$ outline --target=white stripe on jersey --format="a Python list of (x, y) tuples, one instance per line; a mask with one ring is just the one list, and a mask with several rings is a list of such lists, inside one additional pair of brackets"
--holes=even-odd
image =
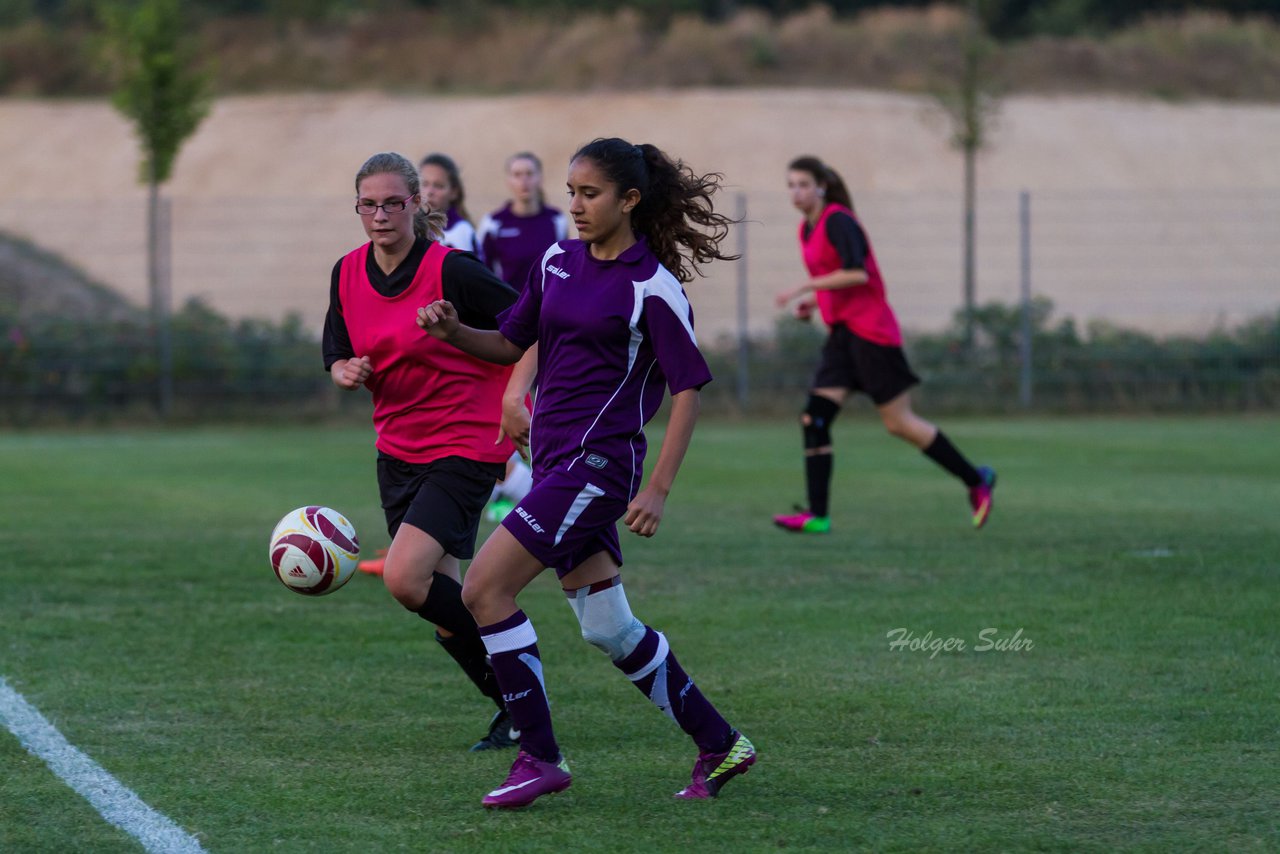
[(690, 305), (678, 280), (664, 267), (659, 265), (653, 277), (643, 282), (633, 282), (636, 296), (631, 321), (631, 325), (633, 329), (637, 326), (645, 298), (651, 295), (663, 299), (684, 327), (692, 343), (696, 346), (697, 342), (690, 318), (691, 312)]
[(465, 220), (460, 220), (452, 226), (444, 230), (439, 242), (448, 247), (474, 253), (478, 252), (475, 228)]
[(498, 222), (490, 214), (486, 214), (482, 219), (476, 231), (475, 241), (477, 254), (481, 259), (487, 263), (484, 254), (484, 244), (490, 232), (496, 233), (499, 228)]
[(541, 274), (541, 291), (545, 298), (546, 288), (546, 268), (551, 259), (567, 251), (558, 242), (550, 246), (544, 253), (539, 265), (539, 269)]

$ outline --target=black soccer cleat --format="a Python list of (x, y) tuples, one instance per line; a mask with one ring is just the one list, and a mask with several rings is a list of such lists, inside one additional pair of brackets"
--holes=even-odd
[(519, 730), (512, 727), (509, 713), (504, 709), (496, 712), (490, 724), (487, 735), (470, 748), (470, 752), (505, 749), (518, 746)]

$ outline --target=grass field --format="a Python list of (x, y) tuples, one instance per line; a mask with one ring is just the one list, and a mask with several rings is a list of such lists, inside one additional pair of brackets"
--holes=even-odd
[[(629, 593), (638, 616), (665, 632), (698, 684), (759, 747), (761, 762), (713, 803), (678, 803), (669, 796), (685, 782), (694, 754), (688, 741), (583, 641), (550, 573), (528, 591), (522, 603), (537, 625), (561, 741), (575, 773), (574, 788), (520, 813), (488, 814), (478, 798), (503, 779), (512, 755), (466, 754), (489, 712), (418, 620), (395, 604), (375, 579), (360, 575), (335, 595), (311, 601), (284, 590), (266, 567), (266, 538), (278, 516), (300, 503), (328, 503), (351, 516), (368, 550), (384, 544), (368, 429), (235, 429), (0, 437), (0, 526), (6, 551), (0, 600), (0, 675), (97, 763), (214, 852), (844, 850), (917, 851), (1276, 850), (1280, 845), (1279, 629), (1280, 419), (966, 420), (945, 425), (960, 447), (1001, 472), (995, 512), (985, 531), (971, 531), (961, 487), (862, 417), (839, 423), (835, 529), (829, 537), (800, 539), (771, 529), (767, 519), (801, 497), (797, 429), (791, 424), (702, 423), (657, 539), (625, 539)], [(0, 732), (0, 852), (136, 852), (140, 844), (102, 818), (7, 732)], [(963, 640), (965, 650), (891, 648), (895, 628), (929, 641)], [(980, 650), (987, 632), (1022, 648)]]

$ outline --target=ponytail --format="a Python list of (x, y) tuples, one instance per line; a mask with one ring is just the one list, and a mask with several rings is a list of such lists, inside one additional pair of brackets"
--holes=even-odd
[(695, 274), (702, 275), (701, 266), (713, 260), (735, 260), (740, 256), (723, 254), (719, 246), (736, 220), (714, 211), (712, 195), (719, 190), (722, 177), (719, 173), (696, 174), (680, 160), (674, 160), (652, 144), (633, 145), (619, 138), (595, 140), (579, 149), (572, 159), (585, 157), (597, 164), (621, 194), (636, 188), (642, 197), (631, 213), (631, 227), (642, 236), (664, 267), (683, 283), (690, 282)]
[(425, 238), (431, 240), (440, 240), (443, 236), (448, 216), (443, 212), (430, 209), (424, 206), (419, 206), (414, 215), (413, 226), (415, 237)]

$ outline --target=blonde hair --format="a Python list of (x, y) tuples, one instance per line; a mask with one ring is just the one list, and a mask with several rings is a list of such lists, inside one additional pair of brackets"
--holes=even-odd
[[(418, 171), (410, 160), (402, 155), (394, 152), (382, 152), (368, 158), (357, 173), (355, 179), (355, 186), (357, 194), (363, 180), (373, 175), (382, 174), (399, 175), (404, 179), (411, 195), (416, 196), (420, 194), (420, 179)], [(439, 239), (443, 235), (446, 219), (444, 212), (431, 210), (420, 206), (414, 211), (413, 228), (415, 236), (433, 240)]]

